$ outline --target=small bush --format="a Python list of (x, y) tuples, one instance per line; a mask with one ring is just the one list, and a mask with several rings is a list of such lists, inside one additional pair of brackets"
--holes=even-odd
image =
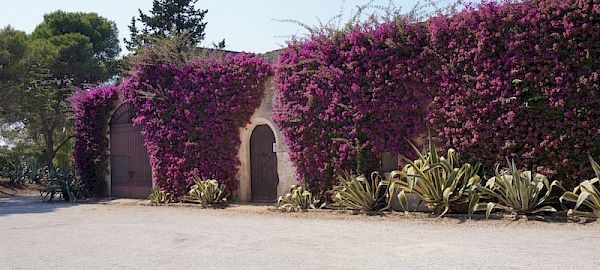
[(594, 161), (590, 156), (589, 158), (596, 176), (594, 179), (584, 181), (577, 186), (572, 192), (565, 192), (560, 199), (561, 202), (568, 202), (575, 203), (574, 209), (569, 209), (567, 213), (568, 216), (578, 216), (585, 217), (600, 218), (600, 183), (600, 165)]
[(448, 149), (446, 157), (440, 157), (437, 151), (435, 144), (430, 135), (428, 147), (424, 152), (419, 151), (411, 142), (410, 144), (419, 157), (415, 162), (405, 158), (407, 164), (402, 171), (393, 171), (390, 176), (390, 194), (395, 194), (396, 189), (399, 189), (398, 198), (403, 209), (408, 212), (408, 201), (407, 194), (414, 194), (424, 202), (429, 209), (441, 216), (448, 212), (450, 208), (462, 203), (468, 202), (468, 196), (472, 185), (479, 182), (480, 178), (478, 174), (481, 166), (479, 163), (474, 166), (468, 163), (461, 164), (454, 149)]
[(203, 180), (202, 178), (196, 177), (195, 183), (190, 189), (187, 196), (184, 196), (183, 201), (193, 203), (197, 203), (205, 207), (211, 206), (212, 207), (224, 206), (228, 204), (228, 198), (230, 194), (229, 190), (225, 185), (220, 183), (216, 180), (212, 179), (208, 180)]
[(165, 192), (160, 190), (160, 188), (156, 187), (152, 188), (152, 192), (148, 197), (148, 203), (152, 205), (156, 205), (168, 203), (170, 201), (169, 197), (169, 193), (165, 193)]
[(278, 198), (278, 203), (277, 207), (279, 210), (292, 211), (301, 211), (309, 209), (315, 209), (320, 208), (325, 204), (321, 205), (320, 200), (317, 196), (312, 194), (308, 188), (304, 185), (298, 186), (292, 185), (288, 193)]
[[(488, 218), (493, 209), (499, 209), (506, 212), (521, 214), (532, 214), (546, 212), (556, 212), (555, 208), (549, 205), (544, 206), (557, 198), (550, 198), (553, 187), (561, 185), (556, 181), (549, 182), (546, 176), (530, 171), (521, 171), (517, 169), (514, 161), (508, 161), (508, 168), (500, 172), (496, 168), (496, 176), (490, 178), (484, 186), (477, 183), (474, 188), (475, 192), (471, 201), (469, 209), (470, 214), (475, 211), (486, 211), (486, 218)], [(479, 203), (479, 198), (486, 198), (487, 202)]]
[(21, 185), (27, 183), (40, 183), (43, 179), (47, 173), (48, 168), (39, 164), (35, 159), (29, 158), (12, 159), (5, 157), (0, 160), (0, 177), (4, 177), (9, 179), (10, 183), (14, 185)]
[(388, 182), (383, 179), (377, 172), (372, 173), (370, 179), (362, 175), (358, 176), (345, 172), (343, 174), (338, 176), (339, 184), (333, 188), (333, 203), (330, 208), (361, 211), (364, 212), (385, 210), (386, 208)]
[(73, 173), (67, 170), (61, 169), (60, 168), (53, 171), (48, 170), (43, 182), (46, 184), (46, 188), (41, 192), (41, 196), (43, 201), (52, 201), (56, 196), (60, 196), (66, 201), (75, 202), (79, 198), (83, 185), (79, 180), (75, 178)]

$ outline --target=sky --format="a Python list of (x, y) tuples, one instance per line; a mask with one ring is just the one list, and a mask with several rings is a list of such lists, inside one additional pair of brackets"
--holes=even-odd
[[(261, 53), (281, 48), (290, 35), (301, 35), (306, 33), (303, 27), (296, 24), (275, 21), (274, 19), (293, 19), (309, 25), (317, 25), (319, 20), (327, 21), (338, 14), (343, 6), (346, 21), (357, 5), (363, 5), (370, 0), (243, 0), (199, 0), (195, 6), (208, 10), (205, 20), (207, 24), (205, 41), (201, 46), (211, 46), (213, 42), (218, 42), (225, 38), (228, 50)], [(128, 27), (132, 17), (138, 15), (138, 8), (146, 13), (152, 7), (152, 0), (98, 0), (92, 1), (70, 0), (2, 0), (0, 11), (0, 28), (9, 25), (30, 34), (43, 19), (43, 15), (56, 10), (90, 12), (94, 12), (116, 23), (118, 29), (121, 42), (124, 37), (129, 37)], [(404, 10), (409, 10), (416, 4), (418, 0), (394, 0), (396, 6), (402, 6)], [(374, 0), (374, 4), (388, 5), (389, 0)]]

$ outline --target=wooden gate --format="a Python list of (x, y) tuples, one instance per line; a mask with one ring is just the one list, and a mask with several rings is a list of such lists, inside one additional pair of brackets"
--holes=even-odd
[(252, 201), (259, 202), (272, 202), (276, 200), (277, 196), (277, 187), (279, 182), (277, 168), (277, 158), (273, 148), (276, 141), (273, 133), (271, 129), (268, 125), (258, 125), (253, 131), (250, 140), (251, 186), (251, 193)]
[(111, 119), (110, 126), (110, 141), (111, 183), (111, 196), (115, 197), (136, 198), (145, 198), (151, 193), (152, 185), (152, 179), (151, 168), (149, 164), (147, 151), (143, 143), (140, 128), (132, 126), (133, 110), (131, 104), (125, 103), (116, 110)]

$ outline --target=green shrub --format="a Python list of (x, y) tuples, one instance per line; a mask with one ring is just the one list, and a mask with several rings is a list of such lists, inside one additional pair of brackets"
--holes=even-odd
[[(556, 212), (555, 208), (546, 204), (550, 203), (557, 198), (551, 197), (552, 188), (560, 185), (558, 181), (553, 181), (550, 183), (546, 176), (530, 171), (519, 171), (514, 163), (507, 160), (508, 164), (508, 168), (504, 170), (500, 171), (496, 168), (495, 176), (489, 179), (484, 186), (477, 183), (474, 188), (476, 192), (473, 195), (469, 209), (470, 214), (475, 211), (486, 211), (486, 219), (494, 208), (506, 212), (520, 214), (532, 214), (546, 212)], [(480, 198), (488, 202), (479, 203)]]
[(11, 184), (17, 185), (21, 185), (27, 183), (40, 183), (45, 180), (48, 174), (48, 170), (47, 166), (42, 165), (34, 159), (25, 157), (17, 158), (11, 158), (7, 156), (0, 156), (0, 177), (7, 178)]
[(197, 177), (194, 184), (190, 189), (187, 196), (184, 196), (183, 201), (193, 203), (197, 203), (205, 207), (209, 206), (213, 207), (224, 206), (228, 204), (228, 198), (230, 194), (228, 188), (224, 185), (213, 179), (207, 180)]
[(459, 204), (468, 202), (468, 198), (471, 186), (481, 180), (478, 174), (481, 165), (478, 163), (474, 166), (468, 163), (461, 164), (454, 149), (448, 149), (446, 157), (440, 157), (430, 135), (427, 149), (422, 152), (417, 149), (413, 144), (409, 142), (412, 147), (418, 155), (418, 159), (414, 161), (404, 158), (408, 164), (404, 167), (402, 171), (393, 171), (389, 178), (390, 185), (389, 194), (395, 194), (398, 188), (399, 191), (397, 196), (401, 206), (407, 213), (408, 209), (408, 201), (407, 194), (411, 194), (415, 195), (422, 200), (429, 209), (441, 216), (445, 214), (453, 207)]
[(600, 165), (594, 161), (590, 156), (589, 158), (596, 176), (594, 179), (584, 181), (577, 186), (572, 192), (565, 192), (560, 198), (560, 202), (568, 202), (575, 203), (574, 209), (569, 209), (567, 213), (568, 216), (578, 216), (585, 217), (600, 218), (600, 187), (595, 187), (600, 181)]
[(367, 179), (364, 175), (358, 176), (345, 172), (341, 175), (338, 175), (339, 183), (333, 190), (333, 203), (330, 208), (361, 211), (364, 212), (385, 210), (386, 208), (388, 182), (383, 179), (377, 172), (372, 173), (370, 179)]
[(41, 196), (43, 201), (52, 201), (56, 196), (60, 195), (65, 201), (69, 201), (74, 202), (79, 198), (83, 185), (79, 180), (75, 178), (72, 172), (60, 168), (53, 171), (47, 171), (42, 183), (46, 185), (46, 188), (41, 192)]
[(170, 201), (169, 197), (169, 193), (165, 193), (165, 192), (160, 190), (160, 188), (156, 187), (152, 188), (152, 192), (148, 197), (148, 203), (152, 205), (156, 205), (168, 203)]
[(279, 210), (294, 211), (301, 211), (309, 209), (314, 209), (321, 208), (320, 199), (309, 191), (305, 185), (298, 186), (296, 185), (292, 185), (288, 193), (278, 198), (278, 202), (277, 207)]

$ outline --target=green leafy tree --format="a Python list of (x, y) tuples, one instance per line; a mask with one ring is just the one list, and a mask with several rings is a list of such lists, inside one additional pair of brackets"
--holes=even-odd
[(0, 89), (2, 98), (0, 100), (0, 123), (4, 123), (15, 120), (11, 112), (17, 109), (16, 104), (18, 97), (15, 93), (17, 88), (21, 87), (25, 81), (26, 67), (24, 59), (27, 52), (27, 37), (24, 32), (16, 30), (9, 26), (0, 30)]
[(9, 134), (14, 138), (26, 138), (19, 141), (27, 144), (38, 153), (38, 158), (46, 165), (53, 168), (58, 154), (61, 158), (63, 166), (69, 161), (65, 154), (71, 145), (72, 131), (69, 98), (76, 88), (83, 88), (89, 85), (104, 82), (114, 76), (116, 59), (120, 51), (115, 24), (93, 13), (72, 13), (57, 11), (44, 16), (44, 20), (30, 36), (7, 27), (0, 32), (0, 37), (11, 37), (0, 40), (0, 52), (2, 52), (2, 69), (0, 69), (0, 84), (10, 86), (1, 88), (3, 92), (9, 99), (0, 101), (2, 135)]
[[(129, 28), (131, 35), (130, 39), (125, 41), (128, 50), (132, 51), (136, 51), (142, 46), (151, 42), (153, 38), (165, 38), (174, 35), (186, 34), (191, 43), (196, 45), (204, 40), (205, 34), (206, 22), (204, 22), (204, 18), (208, 10), (197, 9), (195, 6), (197, 0), (154, 0), (152, 9), (148, 15), (139, 10), (139, 17), (133, 17)], [(138, 28), (137, 23), (143, 24), (142, 28)]]
[(73, 85), (79, 87), (83, 84), (94, 84), (98, 82), (107, 80), (115, 74), (116, 59), (121, 51), (118, 39), (118, 31), (114, 22), (108, 20), (95, 13), (69, 12), (57, 11), (44, 16), (44, 21), (36, 27), (31, 36), (35, 40), (43, 39), (48, 41), (59, 48), (60, 53), (51, 68), (53, 77), (70, 80)]

